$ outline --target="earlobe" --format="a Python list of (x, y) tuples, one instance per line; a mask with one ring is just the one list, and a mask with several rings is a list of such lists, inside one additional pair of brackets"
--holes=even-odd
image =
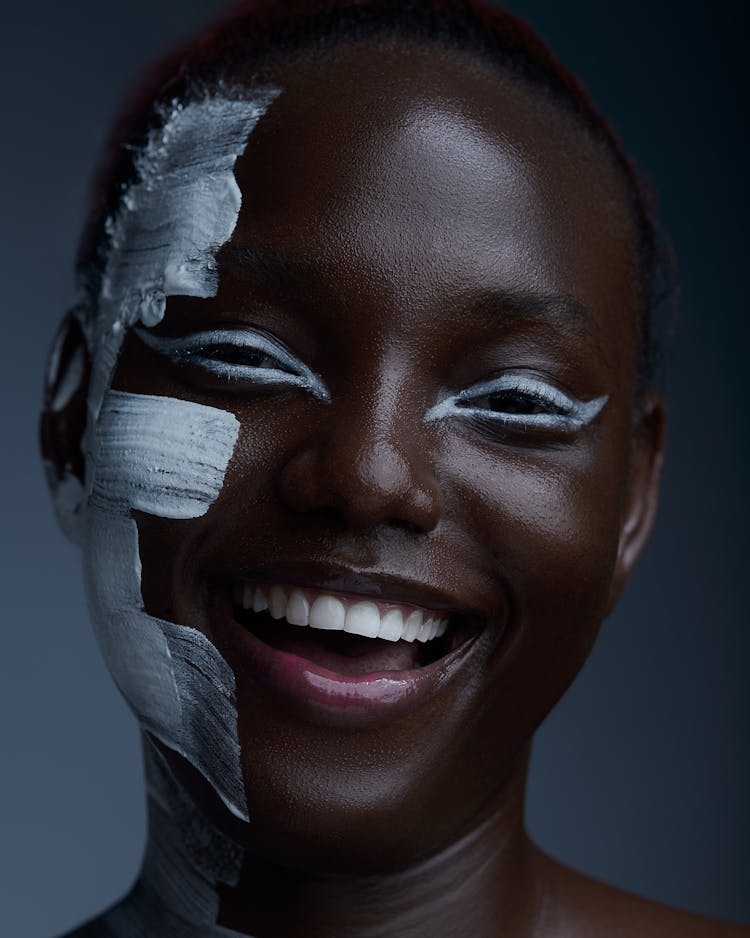
[(634, 428), (627, 501), (622, 520), (618, 550), (606, 613), (610, 614), (633, 571), (647, 543), (654, 525), (658, 506), (660, 480), (664, 454), (666, 413), (663, 400), (658, 394), (648, 394), (641, 407), (637, 423)]
[(65, 534), (74, 541), (78, 541), (78, 515), (83, 500), (85, 471), (82, 445), (86, 426), (87, 394), (90, 372), (90, 357), (81, 325), (74, 315), (69, 313), (61, 325), (51, 350), (45, 386), (43, 408), (40, 421), (40, 446), (58, 519)]

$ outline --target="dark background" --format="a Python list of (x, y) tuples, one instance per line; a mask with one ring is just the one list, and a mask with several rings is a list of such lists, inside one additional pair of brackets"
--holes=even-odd
[[(528, 816), (531, 832), (549, 852), (600, 878), (648, 896), (706, 914), (750, 923), (750, 629), (745, 604), (748, 576), (750, 394), (744, 369), (748, 354), (745, 119), (747, 86), (742, 58), (747, 22), (734, 3), (639, 2), (615, 6), (596, 0), (572, 3), (519, 0), (510, 6), (532, 23), (587, 86), (654, 184), (683, 269), (683, 303), (678, 335), (670, 346), (666, 386), (671, 405), (669, 452), (660, 518), (645, 559), (579, 680), (539, 733), (532, 769)], [(0, 652), (0, 931), (7, 938), (50, 938), (122, 896), (136, 874), (146, 833), (137, 729), (103, 667), (87, 621), (77, 554), (55, 528), (36, 451), (36, 424), (45, 355), (56, 323), (72, 296), (72, 260), (93, 164), (119, 98), (150, 60), (226, 5), (218, 0), (131, 0), (127, 2), (37, 0), (3, 9), (0, 66), (2, 70), (2, 185), (3, 375), (2, 594), (7, 600)]]

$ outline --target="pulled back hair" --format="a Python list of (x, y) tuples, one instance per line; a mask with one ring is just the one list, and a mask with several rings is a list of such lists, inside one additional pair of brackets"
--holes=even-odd
[(583, 86), (558, 60), (528, 25), (512, 14), (481, 0), (246, 0), (198, 36), (157, 63), (125, 107), (116, 126), (95, 183), (93, 203), (78, 252), (77, 269), (89, 315), (95, 314), (96, 296), (108, 249), (107, 220), (116, 214), (126, 189), (137, 179), (135, 157), (149, 133), (162, 119), (164, 106), (174, 101), (189, 102), (219, 91), (231, 97), (254, 85), (268, 83), (274, 63), (307, 51), (323, 56), (338, 44), (383, 37), (435, 45), (471, 54), (544, 96), (569, 115), (610, 160), (623, 184), (634, 227), (641, 295), (637, 389), (638, 400), (653, 381), (659, 350), (655, 326), (661, 307), (677, 304), (676, 270), (672, 253), (660, 231), (651, 190), (626, 154), (611, 127), (594, 106)]

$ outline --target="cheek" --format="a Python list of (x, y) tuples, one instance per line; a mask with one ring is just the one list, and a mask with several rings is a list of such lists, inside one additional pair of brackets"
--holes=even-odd
[[(154, 525), (185, 525), (204, 516), (220, 491), (237, 434), (237, 422), (231, 414), (172, 398), (110, 391), (105, 395), (93, 433), (87, 464), (90, 493), (85, 511), (84, 555), (89, 603), (103, 653), (117, 684), (145, 730), (193, 764), (213, 786), (231, 812), (242, 818), (247, 815), (239, 760), (233, 674), (204, 633), (149, 613), (142, 602), (140, 533), (133, 515), (152, 519)], [(149, 565), (172, 569), (175, 564), (172, 554), (164, 553)]]
[(288, 448), (284, 443), (295, 430), (282, 419), (269, 419), (266, 401), (236, 401), (234, 410), (240, 418), (237, 440), (223, 478), (223, 483), (208, 511), (202, 516), (187, 520), (176, 520), (136, 511), (142, 566), (142, 588), (145, 607), (151, 614), (197, 627), (211, 638), (212, 628), (206, 609), (204, 590), (214, 571), (239, 570), (244, 556), (258, 556), (260, 546), (272, 550), (289, 519), (280, 512), (276, 491), (276, 482)]
[(490, 454), (473, 448), (471, 460), (463, 456), (463, 466), (470, 466), (453, 491), (478, 547), (478, 555), (509, 601), (510, 616), (503, 654), (495, 657), (490, 692), (497, 699), (489, 709), (519, 741), (529, 736), (570, 683), (588, 655), (604, 615), (617, 552), (622, 495), (621, 463), (577, 443), (565, 450), (538, 452), (503, 449)]

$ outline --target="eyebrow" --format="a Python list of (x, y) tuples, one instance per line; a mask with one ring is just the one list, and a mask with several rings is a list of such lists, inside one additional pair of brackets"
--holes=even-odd
[(295, 259), (283, 252), (277, 250), (272, 252), (258, 248), (248, 248), (229, 243), (222, 246), (216, 254), (217, 263), (220, 269), (270, 282), (287, 282), (297, 280), (319, 268), (313, 259)]
[(538, 322), (551, 325), (562, 332), (585, 335), (599, 343), (601, 339), (601, 327), (593, 313), (585, 304), (572, 295), (563, 294), (509, 290), (500, 288), (481, 291), (479, 296), (467, 297), (467, 306), (473, 311), (504, 320), (531, 322)]
[[(499, 322), (515, 321), (548, 324), (561, 332), (591, 338), (601, 347), (601, 328), (592, 311), (583, 303), (571, 295), (499, 288), (488, 288), (477, 292), (468, 293), (459, 302), (462, 309), (489, 317)], [(282, 250), (269, 251), (258, 247), (244, 247), (229, 243), (223, 246), (216, 255), (220, 269), (255, 278), (269, 284), (282, 283), (287, 285), (315, 274), (320, 276), (320, 261), (312, 257), (293, 257)]]

